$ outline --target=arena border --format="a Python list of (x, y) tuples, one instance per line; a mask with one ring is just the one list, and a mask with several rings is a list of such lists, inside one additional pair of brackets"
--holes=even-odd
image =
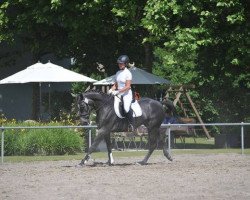
[[(165, 134), (168, 135), (168, 150), (171, 155), (171, 127), (191, 126), (240, 126), (241, 128), (241, 153), (243, 156), (244, 152), (244, 126), (249, 126), (250, 124), (250, 123), (246, 123), (243, 122), (239, 123), (214, 123), (194, 124), (163, 124), (162, 123), (161, 128), (166, 128)], [(89, 137), (89, 145), (91, 145), (91, 128), (97, 128), (97, 126), (95, 125), (90, 125), (86, 126), (24, 126), (8, 127), (2, 126), (0, 127), (1, 137), (1, 164), (5, 163), (4, 162), (4, 131), (8, 129), (53, 129), (72, 128), (82, 128), (89, 129), (89, 133), (88, 131)]]

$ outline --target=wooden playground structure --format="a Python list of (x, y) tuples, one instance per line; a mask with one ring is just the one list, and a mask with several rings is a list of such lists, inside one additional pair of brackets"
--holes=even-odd
[(183, 113), (185, 118), (185, 123), (196, 123), (194, 122), (201, 124), (201, 127), (207, 138), (210, 139), (211, 137), (209, 133), (209, 132), (205, 126), (203, 121), (189, 93), (190, 90), (195, 88), (194, 85), (172, 85), (174, 86), (170, 86), (167, 88), (165, 98), (171, 99), (172, 100), (173, 98), (173, 103), (175, 107), (178, 105)]

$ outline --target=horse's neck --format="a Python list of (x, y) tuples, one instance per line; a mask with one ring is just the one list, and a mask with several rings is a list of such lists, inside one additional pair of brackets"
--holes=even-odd
[(89, 94), (89, 98), (93, 100), (96, 106), (100, 106), (104, 104), (104, 103), (109, 101), (106, 99), (107, 97), (99, 93), (95, 93), (90, 95)]

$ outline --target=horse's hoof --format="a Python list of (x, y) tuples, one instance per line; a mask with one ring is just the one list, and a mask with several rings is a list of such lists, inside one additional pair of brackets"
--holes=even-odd
[(169, 150), (164, 149), (163, 152), (164, 152), (164, 156), (170, 161), (173, 161), (173, 159), (168, 151)]
[(115, 164), (108, 161), (104, 164), (111, 166), (115, 166), (113, 165)]
[(173, 161), (173, 158), (171, 157), (166, 158), (170, 161)]
[(138, 165), (147, 165), (147, 163), (143, 161), (140, 161), (135, 163)]
[(80, 164), (75, 165), (76, 168), (80, 168), (84, 167), (84, 164), (78, 163)]
[(168, 154), (164, 156), (170, 161), (173, 161), (173, 159), (170, 154)]

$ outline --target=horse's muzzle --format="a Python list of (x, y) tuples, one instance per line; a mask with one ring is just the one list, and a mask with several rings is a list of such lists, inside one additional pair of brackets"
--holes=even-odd
[(81, 125), (89, 125), (89, 119), (85, 117), (80, 117), (80, 121)]

